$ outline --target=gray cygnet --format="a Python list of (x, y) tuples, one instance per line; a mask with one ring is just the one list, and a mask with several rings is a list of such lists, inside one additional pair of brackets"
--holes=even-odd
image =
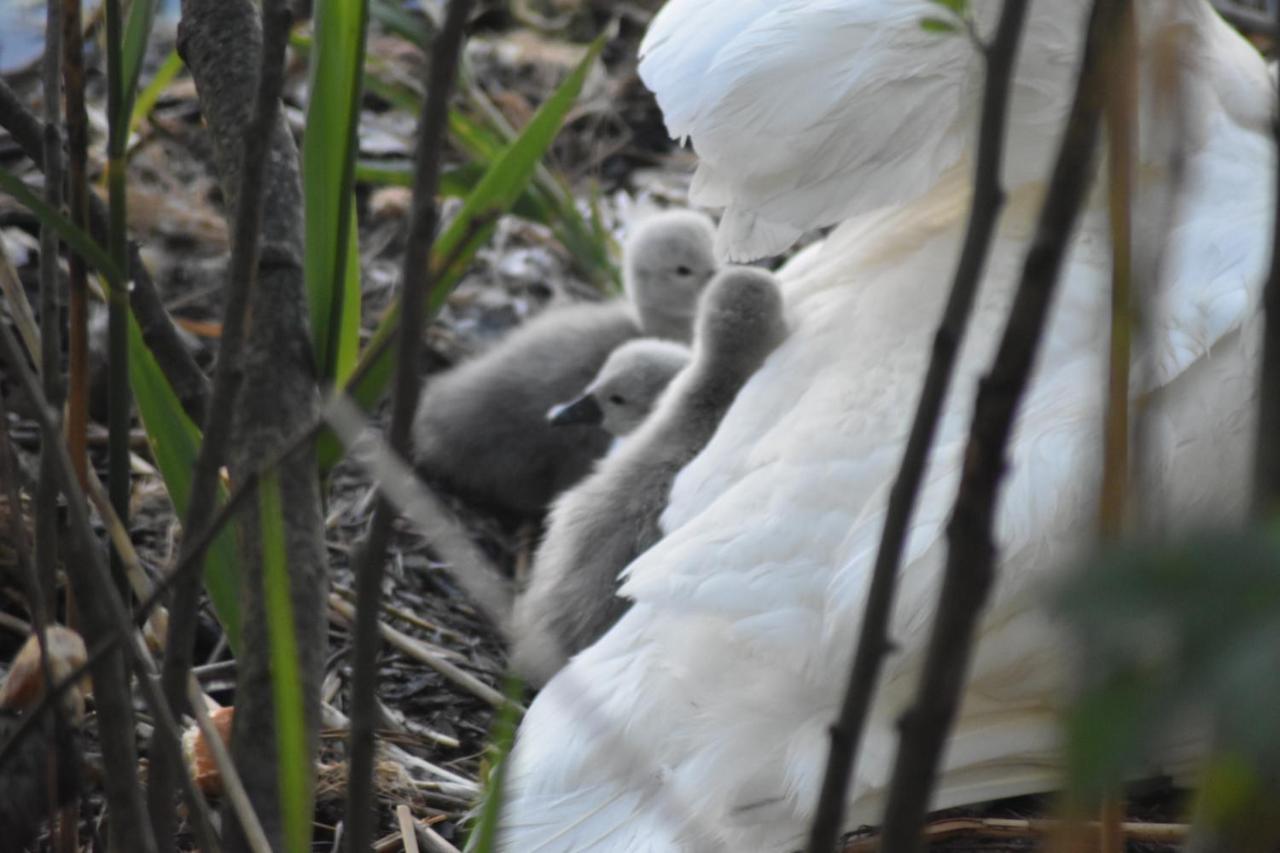
[(554, 406), (548, 413), (548, 421), (559, 426), (581, 423), (597, 424), (613, 437), (619, 438), (632, 432), (649, 416), (661, 395), (676, 375), (689, 364), (691, 356), (689, 348), (676, 342), (652, 338), (642, 338), (625, 343), (611, 353), (596, 376), (577, 399)]
[(692, 363), (676, 377), (651, 416), (613, 454), (603, 459), (589, 477), (559, 498), (551, 509), (546, 534), (535, 556), (526, 588), (517, 596), (510, 627), (513, 640), (512, 667), (534, 685), (544, 684), (572, 655), (594, 642), (623, 614), (630, 604), (616, 595), (621, 570), (661, 538), (660, 520), (677, 473), (705, 447), (741, 388), (786, 335), (782, 299), (775, 277), (761, 269), (734, 267), (722, 271), (708, 287), (701, 301)]
[(688, 342), (699, 295), (715, 271), (713, 226), (707, 217), (686, 210), (658, 214), (640, 224), (626, 244), (624, 255), (625, 286), (629, 299), (552, 309), (537, 316), (487, 352), (427, 380), (414, 423), (414, 459), (421, 473), (465, 498), (499, 512), (528, 517), (541, 515), (555, 496), (588, 473), (593, 462), (608, 450), (612, 437), (593, 425), (553, 427), (545, 420), (549, 408), (580, 393), (615, 348), (640, 334)]

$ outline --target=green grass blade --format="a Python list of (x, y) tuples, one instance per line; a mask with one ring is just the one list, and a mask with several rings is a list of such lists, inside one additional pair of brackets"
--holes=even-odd
[[(577, 98), (588, 73), (604, 44), (603, 39), (596, 39), (579, 65), (540, 108), (517, 139), (495, 160), (444, 232), (437, 239), (432, 258), (434, 285), (428, 301), (428, 312), (434, 314), (462, 275), (477, 251), (488, 239), (499, 216), (508, 212), (527, 187), (536, 169)], [(383, 317), (348, 386), (348, 390), (362, 406), (367, 408), (377, 401), (385, 391), (391, 368), (392, 343), (398, 326), (399, 302), (397, 298)]]
[(504, 785), (507, 767), (507, 759), (513, 744), (520, 717), (521, 682), (513, 676), (509, 676), (503, 692), (510, 701), (502, 705), (495, 719), (488, 749), (488, 762), (491, 769), (486, 783), (480, 812), (467, 847), (468, 853), (490, 853), (496, 844), (505, 791)]
[(352, 189), (368, 4), (363, 0), (320, 0), (315, 7), (315, 34), (310, 60), (310, 80), (306, 130), (303, 141), (302, 164), (306, 231), (305, 270), (314, 352), (323, 384), (342, 380), (353, 366), (358, 345), (360, 294), (357, 238), (354, 229)]
[(51, 207), (19, 179), (7, 170), (0, 168), (0, 189), (8, 193), (36, 216), (42, 226), (53, 228), (65, 243), (106, 278), (110, 286), (115, 287), (126, 281), (124, 273), (103, 247), (86, 232), (75, 225), (59, 211)]
[(372, 0), (370, 11), (374, 19), (386, 30), (399, 36), (425, 50), (428, 45), (428, 22), (422, 17), (416, 16), (406, 9), (403, 4), (389, 0)]
[[(200, 440), (198, 428), (186, 415), (162, 371), (144, 342), (136, 321), (131, 315), (129, 321), (129, 376), (151, 448), (178, 514), (185, 515), (191, 476)], [(0, 187), (33, 212), (42, 224), (52, 228), (64, 242), (102, 273), (111, 288), (121, 287), (126, 278), (113, 259), (92, 237), (46, 203), (9, 172), (0, 168)], [(239, 638), (238, 564), (235, 560), (233, 544), (228, 533), (214, 542), (206, 559), (205, 580), (215, 611), (235, 648)]]
[(184, 63), (175, 48), (166, 58), (151, 80), (138, 95), (134, 103), (129, 124), (129, 134), (134, 133), (142, 122), (154, 108), (159, 98), (183, 70)]
[[(178, 516), (186, 517), (193, 473), (201, 439), (199, 429), (186, 414), (158, 364), (145, 343), (136, 319), (129, 317), (129, 363), (130, 383), (151, 450)], [(214, 539), (205, 556), (204, 575), (205, 585), (215, 612), (226, 633), (233, 652), (238, 651), (241, 622), (239, 603), (239, 563), (236, 559), (233, 532), (227, 529)]]
[(121, 72), (120, 109), (122, 113), (112, 124), (112, 150), (124, 151), (129, 129), (132, 125), (132, 107), (156, 11), (156, 0), (132, 0), (124, 31), (121, 59)]
[(139, 81), (149, 39), (153, 25), (157, 7), (157, 0), (131, 0), (129, 12), (125, 27), (122, 61), (124, 91), (129, 94), (135, 91)]
[(275, 715), (280, 803), (284, 824), (285, 849), (291, 853), (306, 853), (310, 848), (313, 808), (312, 760), (307, 747), (308, 743), (300, 682), (300, 673), (278, 477), (275, 471), (267, 471), (262, 475), (259, 486), (260, 523), (263, 547), (264, 587)]
[[(356, 166), (355, 178), (357, 183), (387, 186), (411, 187), (413, 180), (413, 164), (409, 161), (359, 161)], [(486, 171), (483, 165), (474, 162), (441, 171), (438, 193), (441, 197), (453, 197), (465, 199), (476, 188)], [(536, 195), (528, 187), (511, 207), (511, 212), (523, 218), (538, 222), (547, 222), (553, 218), (553, 211), (547, 207), (540, 196)]]

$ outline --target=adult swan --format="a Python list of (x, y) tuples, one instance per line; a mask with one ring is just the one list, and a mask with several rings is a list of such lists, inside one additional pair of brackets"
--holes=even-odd
[[(791, 335), (741, 392), (709, 446), (677, 479), (663, 524), (667, 537), (628, 567), (623, 592), (636, 603), (614, 629), (572, 661), (537, 697), (519, 731), (508, 774), (502, 849), (512, 851), (647, 851), (784, 850), (798, 846), (816, 803), (832, 722), (844, 683), (886, 505), (964, 228), (983, 66), (967, 38), (934, 36), (919, 25), (940, 7), (926, 0), (671, 0), (655, 19), (642, 49), (641, 75), (657, 94), (673, 136), (690, 138), (700, 158), (693, 200), (724, 208), (718, 248), (738, 260), (778, 252), (808, 228), (840, 223), (823, 244), (782, 270)], [(1135, 216), (1142, 252), (1163, 248), (1163, 287), (1150, 311), (1150, 335), (1135, 355), (1135, 391), (1145, 402), (1149, 428), (1142, 500), (1173, 526), (1240, 517), (1247, 488), (1258, 302), (1270, 222), (1272, 84), (1260, 57), (1201, 0), (1139, 0), (1140, 164)], [(1064, 641), (1037, 607), (1037, 587), (1094, 536), (1110, 267), (1104, 193), (1094, 188), (1069, 255), (1032, 386), (1021, 408), (999, 512), (1000, 573), (934, 802), (937, 807), (1053, 788), (1057, 784), (1055, 702), (1063, 681)], [(991, 361), (1074, 85), (1087, 6), (1083, 0), (1035, 0), (1015, 71), (1004, 184), (1009, 193), (907, 547), (892, 632), (898, 651), (887, 661), (850, 794), (849, 825), (878, 821), (895, 746), (895, 719), (914, 691), (945, 549), (943, 528), (954, 494), (978, 374)], [(1152, 90), (1159, 57), (1175, 45), (1185, 87), (1184, 122), (1176, 135)], [(972, 0), (979, 32), (991, 33), (1000, 3)], [(1172, 197), (1170, 151), (1179, 150), (1186, 168), (1180, 201)]]

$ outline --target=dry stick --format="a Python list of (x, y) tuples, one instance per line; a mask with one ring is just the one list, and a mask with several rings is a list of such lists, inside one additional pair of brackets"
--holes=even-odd
[[(133, 710), (122, 658), (118, 654), (105, 657), (93, 670), (93, 683), (101, 722), (107, 801), (112, 815), (109, 825), (110, 846), (114, 849), (147, 851), (155, 848), (145, 826), (143, 806), (136, 782), (136, 746), (133, 740)], [(66, 104), (70, 220), (79, 227), (87, 228), (87, 172), (88, 121), (84, 98), (84, 54), (80, 0), (65, 0), (63, 7), (63, 69)], [(88, 414), (87, 276), (85, 261), (73, 252), (69, 258), (70, 276), (69, 315), (69, 373), (66, 450), (79, 484), (83, 488), (87, 467), (86, 437)], [(74, 602), (93, 587), (94, 580), (85, 576), (82, 562), (98, 554), (71, 554), (67, 563), (69, 579), (76, 581), (68, 585), (66, 622), (75, 629), (83, 618), (86, 637), (95, 639), (109, 632), (109, 616), (100, 609), (106, 605), (92, 596), (93, 612), (77, 614)], [(44, 443), (61, 445), (61, 436), (54, 431), (45, 431)], [(79, 544), (86, 552), (95, 547), (90, 536)], [(63, 485), (69, 503), (76, 503), (71, 490)], [(61, 456), (64, 450), (60, 445), (52, 451)], [(86, 511), (83, 502), (72, 513)]]
[[(1109, 34), (1105, 62), (1110, 68), (1105, 105), (1108, 147), (1108, 203), (1112, 256), (1112, 274), (1108, 386), (1104, 419), (1103, 472), (1099, 505), (1099, 532), (1101, 541), (1115, 540), (1124, 533), (1128, 519), (1130, 365), (1133, 307), (1132, 303), (1133, 263), (1132, 240), (1133, 147), (1136, 122), (1137, 80), (1134, 9), (1128, 4), (1115, 31)], [(1123, 853), (1124, 841), (1121, 829), (1125, 802), (1118, 792), (1110, 792), (1103, 800), (1100, 816), (1099, 853)]]
[[(67, 450), (59, 438), (56, 419), (48, 407), (35, 376), (23, 358), (21, 347), (10, 328), (0, 323), (0, 353), (17, 367), (18, 379), (35, 406), (42, 438), (52, 449), (57, 463), (55, 471), (68, 504), (73, 551), (67, 567), (73, 581), (88, 593), (95, 606), (84, 610), (86, 635), (91, 643), (107, 645), (116, 637), (125, 641), (125, 651), (154, 719), (154, 739), (169, 741), (173, 754), (180, 755), (180, 731), (161, 694), (153, 676), (154, 665), (143, 643), (135, 636), (130, 617), (106, 567), (89, 523), (86, 494), (81, 488)], [(119, 654), (104, 652), (90, 660), (104, 756), (111, 750), (134, 755), (131, 694)], [(136, 761), (133, 757), (126, 773), (118, 777), (106, 774), (106, 792), (109, 805), (119, 796), (132, 810), (112, 813), (112, 824), (135, 815), (139, 823), (120, 830), (137, 843), (137, 847), (119, 848), (145, 853), (156, 849), (143, 819), (141, 800), (137, 793)], [(188, 773), (179, 774), (194, 820), (196, 835), (203, 849), (220, 850), (206, 803)], [(127, 798), (112, 788), (128, 788), (131, 793)], [(116, 719), (123, 719), (126, 725), (122, 728)], [(65, 681), (56, 688), (60, 694)], [(55, 692), (48, 690), (46, 700)]]
[[(109, 636), (122, 619), (127, 625), (127, 616), (110, 580), (90, 528), (85, 497), (52, 413), (48, 409), (39, 386), (11, 329), (0, 323), (0, 340), (6, 360), (14, 366), (27, 394), (35, 401), (43, 443), (57, 459), (56, 473), (67, 501), (71, 525), (72, 549), (66, 566), (72, 581), (91, 605), (83, 610), (84, 635), (93, 644)], [(104, 761), (106, 797), (111, 812), (110, 833), (112, 849), (150, 851), (156, 850), (146, 823), (138, 785), (132, 701), (124, 663), (120, 654), (104, 655), (92, 669), (93, 685), (99, 720)], [(156, 732), (160, 731), (159, 715)]]
[[(410, 427), (418, 396), (417, 358), (420, 351), (424, 310), (434, 281), (428, 264), (439, 218), (435, 199), (448, 116), (449, 97), (455, 81), (471, 0), (450, 0), (443, 24), (432, 46), (426, 96), (419, 124), (412, 209), (402, 272), (402, 299), (397, 370), (393, 390), (389, 441), (393, 450), (407, 457)], [(390, 501), (379, 499), (356, 569), (357, 606), (352, 667), (348, 792), (346, 811), (347, 850), (362, 851), (368, 848), (373, 828), (371, 808), (377, 680), (378, 620), (384, 557), (395, 513)]]
[(817, 810), (808, 843), (809, 853), (826, 853), (834, 848), (840, 831), (849, 782), (884, 658), (890, 646), (889, 624), (906, 535), (963, 338), (1004, 200), (1000, 182), (1008, 101), (1018, 43), (1028, 5), (1026, 0), (1006, 0), (992, 41), (981, 48), (986, 70), (973, 191), (965, 240), (944, 313), (934, 338), (932, 355), (897, 479), (893, 486), (866, 603), (857, 647), (839, 716), (831, 730), (832, 742)]
[[(498, 709), (512, 703), (503, 694), (461, 669), (433, 650), (430, 646), (379, 621), (374, 624), (381, 637), (389, 644), (411, 658), (432, 668), (454, 684)], [(330, 605), (333, 611), (349, 623), (354, 623), (359, 614), (340, 598), (330, 597)], [(517, 709), (523, 712), (524, 708), (516, 704)]]
[[(8, 411), (0, 394), (0, 482), (4, 489), (3, 496), (8, 504), (9, 536), (12, 541), (20, 574), (27, 587), (29, 605), (40, 654), (39, 663), (43, 684), (47, 687), (54, 682), (49, 664), (46, 631), (47, 623), (40, 585), (25, 528), (22, 522), (21, 501), (18, 486), (16, 456), (13, 450), (8, 423)], [(66, 850), (67, 832), (58, 833), (57, 819), (62, 810), (58, 805), (58, 764), (56, 750), (49, 750), (45, 771), (47, 803), (50, 809), (50, 827), (59, 849)], [(68, 726), (60, 705), (55, 705), (55, 731)], [(75, 812), (67, 814), (64, 825), (68, 822), (78, 830)]]
[[(81, 229), (87, 229), (87, 167), (88, 121), (84, 98), (85, 72), (80, 0), (63, 0), (63, 71), (65, 84), (70, 218)], [(69, 258), (70, 278), (69, 309), (69, 381), (66, 431), (70, 455), (79, 479), (83, 486), (87, 462), (88, 344), (87, 340), (88, 296), (86, 263), (79, 255), (72, 253)], [(69, 598), (67, 622), (74, 627), (73, 608)], [(116, 821), (111, 823), (114, 834)]]
[(1126, 4), (1123, 0), (1096, 0), (1090, 14), (1080, 74), (1063, 139), (999, 348), (989, 373), (980, 381), (958, 492), (947, 529), (948, 551), (938, 608), (930, 634), (920, 683), (914, 704), (901, 718), (898, 751), (890, 784), (884, 824), (884, 847), (894, 851), (912, 851), (920, 848), (920, 831), (934, 784), (942, 748), (957, 710), (970, 659), (977, 621), (994, 579), (996, 549), (993, 537), (994, 512), (1009, 439), (1018, 404), (1027, 385), (1061, 266), (1084, 198), (1091, 183), (1105, 69), (1098, 60), (1103, 34), (1114, 29)]
[[(203, 420), (204, 404), (208, 394), (208, 382), (180, 337), (160, 298), (135, 243), (128, 246), (129, 301), (145, 341), (161, 367), (188, 415), (198, 423)], [(26, 156), (45, 173), (46, 200), (54, 207), (60, 207), (61, 167), (61, 142), (58, 137), (56, 123), (43, 125), (22, 103), (4, 81), (0, 78), (0, 126), (7, 130)], [(106, 206), (95, 194), (88, 197), (90, 233), (101, 243), (107, 243), (109, 214)], [(57, 394), (48, 398), (60, 410), (62, 395), (60, 387)], [(49, 257), (57, 257), (56, 238)], [(59, 198), (49, 198), (51, 184)], [(56, 302), (50, 318), (58, 319)], [(50, 273), (56, 286), (56, 269)], [(44, 308), (42, 300), (41, 315), (43, 324)], [(60, 342), (60, 335), (52, 339), (56, 343)]]
[[(229, 496), (202, 535), (198, 537), (196, 558), (178, 562), (170, 573), (156, 583), (150, 595), (139, 603), (133, 614), (133, 625), (127, 626), (130, 630), (143, 624), (168, 593), (176, 581), (199, 569), (200, 563), (198, 559), (247, 500), (255, 494), (259, 479), (255, 471), (242, 480)], [(25, 714), (9, 740), (0, 746), (0, 766), (5, 761), (13, 745), (32, 728), (65, 691), (76, 684), (93, 666), (116, 648), (127, 635), (115, 630), (109, 637), (93, 646), (85, 663), (74, 669), (47, 691), (33, 710)], [(313, 440), (320, 428), (316, 425), (297, 436), (273, 459), (263, 466), (263, 470), (274, 470), (301, 446)]]
[[(132, 398), (128, 370), (128, 284), (123, 282), (108, 291), (108, 488), (112, 504), (122, 523), (127, 527), (131, 487), (129, 435)], [(107, 51), (107, 109), (109, 126), (107, 174), (109, 203), (108, 248), (110, 255), (121, 270), (128, 269), (126, 230), (127, 222), (126, 170), (124, 153), (129, 116), (121, 113), (125, 97), (122, 64), (123, 41), (120, 0), (105, 0)], [(129, 586), (117, 553), (111, 551), (111, 568), (118, 588), (128, 603)]]
[(188, 680), (187, 699), (198, 727), (212, 756), (219, 773), (225, 794), (230, 801), (240, 823), (249, 847), (255, 853), (270, 853), (270, 845), (252, 807), (242, 782), (220, 733), (216, 729), (209, 715), (204, 695), (195, 679), (192, 675)]
[[(42, 448), (40, 456), (40, 479), (36, 487), (35, 571), (29, 580), (33, 623), (41, 642), (41, 667), (46, 686), (52, 685), (45, 648), (45, 628), (56, 615), (56, 592), (59, 533), (58, 493), (53, 456)], [(62, 113), (61, 58), (61, 0), (46, 0), (45, 50), (42, 59), (44, 124), (29, 136), (42, 155), (44, 166), (44, 200), (52, 209), (61, 210), (63, 197), (62, 139), (60, 129)], [(40, 225), (39, 316), (41, 339), (40, 359), (42, 387), (48, 401), (60, 417), (65, 395), (61, 363), (62, 321), (60, 307), (59, 239), (52, 225)], [(51, 825), (52, 846), (60, 853), (73, 853), (78, 847), (78, 803), (74, 801), (55, 811), (56, 826)], [(49, 761), (49, 803), (57, 803), (56, 759)], [(37, 129), (37, 122), (32, 115), (31, 130)]]
[[(934, 822), (925, 827), (921, 837), (930, 844), (957, 838), (1015, 839), (1029, 841), (1053, 837), (1062, 830), (1061, 822), (1053, 820), (951, 818)], [(1186, 824), (1125, 822), (1119, 825), (1119, 829), (1125, 839), (1146, 844), (1179, 844), (1186, 840), (1190, 827)], [(840, 853), (876, 853), (882, 849), (882, 840), (877, 837), (855, 839), (842, 847)], [(1099, 823), (1093, 822), (1082, 825), (1090, 834), (1097, 835), (1101, 830)]]
[(333, 393), (322, 409), (322, 416), (352, 456), (378, 486), (380, 494), (417, 527), (448, 565), (451, 573), (488, 620), (505, 636), (512, 607), (513, 596), (511, 585), (496, 566), (472, 540), (461, 523), (442, 501), (416, 476), (411, 467), (371, 430), (366, 430), (367, 421), (360, 409), (348, 396), (339, 391)]
[(399, 804), (395, 811), (405, 853), (419, 853), (419, 849), (415, 829), (415, 821), (408, 805)]
[[(1256, 437), (1253, 491), (1253, 510), (1256, 517), (1263, 518), (1272, 515), (1280, 504), (1280, 426), (1280, 217), (1276, 217), (1273, 227), (1271, 262), (1263, 293), (1264, 321), (1264, 338), (1262, 347), (1258, 421)], [(1280, 153), (1280, 114), (1273, 114), (1272, 127), (1276, 148)], [(1280, 212), (1280, 166), (1273, 173), (1277, 195), (1277, 211)], [(1275, 38), (1280, 39), (1280, 5), (1271, 29)]]
[(430, 826), (420, 821), (415, 821), (413, 827), (419, 841), (430, 853), (460, 853), (457, 848)]
[[(259, 236), (262, 229), (264, 175), (284, 77), (284, 57), (291, 13), (283, 3), (262, 3), (263, 42), (256, 99), (251, 120), (245, 128), (230, 261), (228, 266), (226, 296), (218, 361), (193, 476), (179, 561), (189, 558), (198, 539), (191, 534), (204, 529), (217, 508), (217, 486), (232, 430), (234, 409), (244, 375), (242, 351), (250, 330), (249, 308), (256, 285), (259, 262)], [(174, 710), (182, 707), (191, 666), (201, 578), (193, 573), (175, 584), (162, 680), (166, 697)], [(174, 828), (171, 786), (150, 785), (149, 798), (157, 839), (165, 847), (171, 844)], [(176, 764), (171, 756), (162, 763), (170, 769)]]
[[(61, 19), (61, 0), (46, 0), (45, 52), (42, 62), (44, 109), (44, 124), (41, 128), (34, 115), (30, 116), (28, 140), (41, 155), (44, 169), (44, 199), (55, 211), (62, 208), (61, 89), (60, 81)], [(51, 406), (60, 415), (65, 398), (61, 368), (61, 346), (62, 336), (60, 307), (59, 244), (56, 232), (50, 225), (42, 224), (40, 232), (39, 315), (41, 334), (41, 371), (43, 390)], [(51, 455), (41, 452), (40, 477), (36, 493), (36, 561), (39, 577), (32, 606), (41, 613), (34, 618), (38, 626), (54, 616), (50, 609), (54, 602), (58, 561), (58, 525), (57, 490)], [(0, 95), (7, 90), (0, 81)]]

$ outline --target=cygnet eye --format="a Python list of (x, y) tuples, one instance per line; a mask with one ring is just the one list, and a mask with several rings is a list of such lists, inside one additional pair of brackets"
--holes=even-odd
[(676, 274), (680, 276), (687, 276), (692, 274), (693, 270), (688, 266), (684, 265), (680, 265), (675, 269)]
[(608, 397), (609, 402), (615, 405), (621, 406), (626, 404), (626, 399), (621, 395), (617, 394), (613, 394)]

